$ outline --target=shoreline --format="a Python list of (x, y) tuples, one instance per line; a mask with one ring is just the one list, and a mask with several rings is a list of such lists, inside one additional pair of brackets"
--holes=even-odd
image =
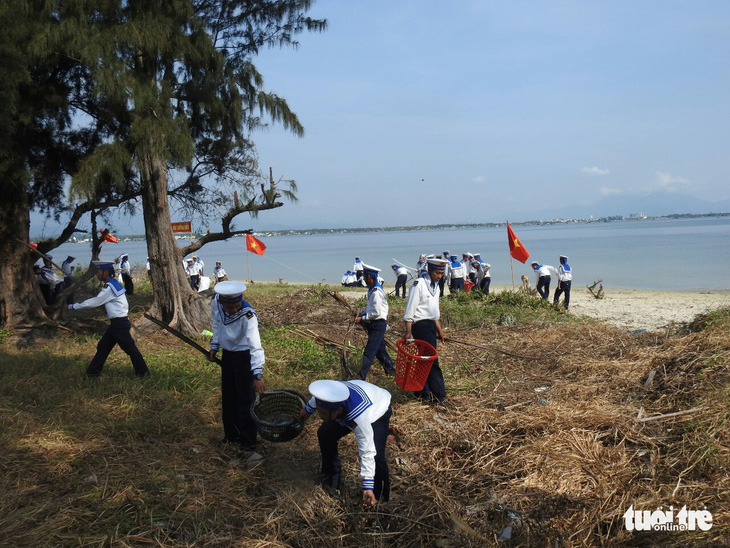
[[(604, 299), (595, 299), (585, 287), (574, 287), (571, 293), (570, 313), (580, 317), (593, 318), (627, 330), (636, 330), (659, 331), (672, 324), (690, 323), (698, 315), (721, 307), (730, 307), (730, 289), (675, 290), (623, 289), (616, 288), (604, 289)], [(340, 285), (326, 284), (341, 293), (348, 291), (360, 293), (357, 288), (346, 288)], [(512, 289), (512, 285), (495, 285), (490, 288), (493, 293)], [(302, 282), (285, 282), (285, 285), (306, 287), (317, 284)], [(278, 285), (277, 281), (254, 281), (254, 284)], [(386, 290), (390, 291), (391, 284), (386, 284)], [(555, 294), (552, 286), (550, 295)]]

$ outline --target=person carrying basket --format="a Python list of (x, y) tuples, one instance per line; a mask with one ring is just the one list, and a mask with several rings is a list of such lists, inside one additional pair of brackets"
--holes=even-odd
[(265, 390), (263, 375), (265, 357), (260, 338), (256, 313), (242, 295), (246, 288), (244, 282), (224, 281), (216, 284), (215, 289), (216, 296), (212, 301), (211, 308), (213, 335), (210, 345), (208, 360), (215, 361), (218, 350), (222, 349), (221, 379), (223, 438), (221, 444), (240, 443), (242, 449), (247, 456), (246, 462), (250, 464), (264, 458), (256, 452), (257, 436), (257, 428), (250, 411), (256, 394), (263, 394)]
[[(440, 324), (439, 291), (439, 280), (443, 277), (446, 267), (447, 261), (439, 259), (429, 259), (427, 266), (428, 276), (415, 280), (410, 288), (403, 318), (405, 325), (405, 339), (409, 341), (416, 339), (424, 341), (437, 349), (437, 340), (445, 341), (446, 337)], [(439, 362), (437, 358), (432, 365), (423, 389), (414, 393), (419, 399), (447, 407), (452, 407), (446, 400), (446, 389), (442, 371), (439, 366)]]

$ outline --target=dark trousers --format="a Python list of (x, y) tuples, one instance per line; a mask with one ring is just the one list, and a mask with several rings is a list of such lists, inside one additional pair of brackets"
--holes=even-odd
[[(72, 285), (73, 285), (73, 278), (71, 277), (64, 277), (64, 286), (63, 288), (64, 290)], [(72, 304), (74, 301), (74, 293), (72, 293), (67, 296), (66, 300), (67, 304)]]
[(549, 295), (551, 276), (547, 275), (548, 276), (540, 276), (537, 284), (536, 288), (541, 297), (546, 300), (548, 299)]
[(122, 273), (122, 277), (125, 290), (126, 294), (131, 295), (133, 295), (134, 289), (134, 284), (131, 276), (125, 273)]
[(555, 291), (554, 296), (554, 304), (558, 304), (560, 296), (564, 293), (565, 296), (564, 301), (564, 307), (566, 310), (569, 308), (571, 285), (572, 281), (559, 281), (558, 286)]
[(257, 432), (256, 426), (250, 414), (250, 409), (255, 399), (255, 391), (253, 385), (253, 375), (251, 371), (250, 351), (228, 351), (224, 349), (222, 355), (221, 375), (222, 419), (224, 430), (224, 439), (230, 442), (239, 442), (244, 449), (249, 450), (255, 449)]
[(443, 297), (444, 294), (445, 280), (443, 277), (439, 280), (438, 284), (439, 286), (439, 297)]
[[(413, 393), (418, 397), (425, 400), (431, 400), (444, 401), (446, 396), (446, 389), (442, 371), (440, 368), (438, 358), (433, 363), (426, 382), (423, 389)], [(422, 340), (437, 348), (437, 333), (435, 321), (429, 320), (423, 320), (414, 323), (412, 326), (412, 334), (415, 339)]]
[(200, 276), (198, 275), (193, 275), (191, 276), (190, 277), (190, 285), (193, 290), (197, 291), (199, 287), (200, 281)]
[(398, 276), (395, 287), (395, 293), (396, 297), (399, 296), (399, 289), (403, 288), (402, 289), (402, 297), (406, 299), (406, 292), (407, 274), (402, 274)]
[(39, 284), (40, 289), (44, 299), (45, 303), (49, 305), (53, 303), (54, 293), (50, 286), (46, 284)]
[[(322, 473), (327, 479), (325, 483), (337, 488), (341, 482), (341, 464), (338, 452), (338, 441), (349, 433), (353, 431), (336, 421), (326, 421), (320, 427), (317, 434), (322, 458)], [(375, 461), (374, 494), (377, 500), (385, 502), (389, 500), (390, 487), (389, 472), (386, 458), (385, 449), (389, 427), (389, 421), (393, 410), (389, 407), (387, 411), (372, 424), (373, 433), (376, 452)]]
[(387, 322), (384, 320), (376, 320), (367, 323), (368, 340), (363, 355), (362, 367), (359, 374), (361, 379), (365, 380), (375, 358), (382, 364), (386, 374), (395, 375), (395, 367), (393, 362), (387, 351), (385, 340), (385, 334), (387, 327)]
[(450, 288), (452, 292), (459, 291), (463, 291), (464, 289), (464, 278), (452, 278)]
[(97, 345), (97, 351), (87, 368), (86, 374), (89, 376), (96, 376), (100, 375), (104, 364), (109, 354), (116, 344), (129, 356), (137, 376), (140, 377), (146, 376), (150, 372), (142, 355), (138, 349), (130, 333), (131, 324), (128, 318), (112, 318), (110, 324)]
[(485, 278), (481, 280), (479, 288), (483, 293), (488, 295), (491, 282), (491, 277), (485, 277)]

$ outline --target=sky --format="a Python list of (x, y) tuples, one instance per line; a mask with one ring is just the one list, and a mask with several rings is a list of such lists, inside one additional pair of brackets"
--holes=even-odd
[(727, 177), (730, 136), (730, 3), (723, 0), (670, 1), (458, 0), (317, 0), (308, 15), (329, 20), (326, 32), (298, 35), (299, 47), (264, 50), (254, 62), (263, 76), (265, 89), (285, 98), (306, 129), (302, 139), (275, 125), (253, 135), (263, 172), (272, 166), (274, 177), (297, 180), (299, 202), (260, 214), (259, 219), (240, 218), (236, 226), (258, 230), (517, 221), (534, 219), (545, 211), (573, 207), (585, 210), (608, 198), (671, 195), (712, 202), (730, 199)]

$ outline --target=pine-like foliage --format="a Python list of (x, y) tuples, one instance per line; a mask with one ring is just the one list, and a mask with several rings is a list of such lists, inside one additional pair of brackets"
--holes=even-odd
[(218, 203), (230, 208), (234, 189), (253, 212), (281, 195), (269, 196), (255, 184), (260, 176), (249, 132), (264, 125), (264, 116), (301, 136), (304, 129), (283, 98), (263, 90), (263, 79), (251, 60), (262, 47), (296, 46), (295, 35), (304, 31), (323, 31), (327, 22), (304, 17), (313, 0), (265, 1), (187, 0), (68, 0), (57, 3), (56, 19), (48, 38), (50, 47), (75, 63), (68, 100), (75, 115), (72, 121), (98, 139), (93, 149), (80, 160), (73, 176), (72, 197), (85, 200), (103, 193), (132, 191), (142, 183), (138, 163), (147, 157), (163, 161), (172, 175), (169, 193), (185, 203)]

